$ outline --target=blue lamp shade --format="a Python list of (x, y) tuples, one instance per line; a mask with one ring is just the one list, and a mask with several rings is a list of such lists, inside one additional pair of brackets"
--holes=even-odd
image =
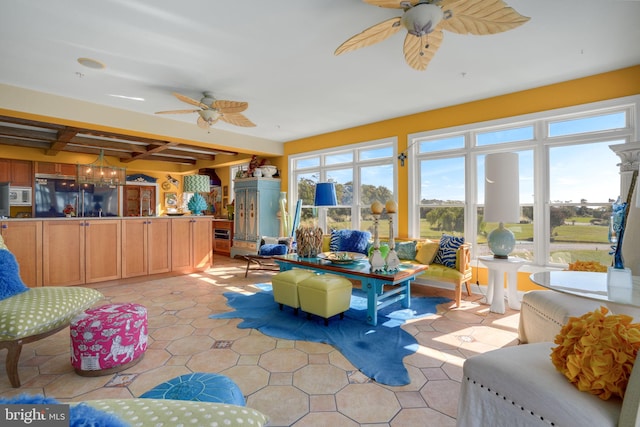
[(506, 259), (516, 246), (515, 236), (511, 231), (504, 227), (504, 223), (516, 223), (520, 221), (518, 153), (494, 153), (485, 156), (485, 189), (484, 222), (499, 222), (498, 228), (492, 231), (487, 237), (488, 245), (495, 258)]
[(331, 182), (325, 183), (317, 183), (315, 191), (314, 206), (337, 206), (337, 200), (335, 188), (335, 183)]

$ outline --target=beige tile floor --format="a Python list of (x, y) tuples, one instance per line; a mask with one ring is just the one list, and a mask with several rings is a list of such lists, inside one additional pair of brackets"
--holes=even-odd
[[(481, 295), (465, 296), (461, 309), (452, 309), (450, 304), (440, 305), (438, 314), (403, 326), (405, 330), (414, 335), (420, 344), (419, 351), (403, 359), (411, 377), (410, 385), (399, 387), (381, 385), (364, 376), (331, 345), (271, 338), (255, 330), (237, 329), (238, 319), (209, 319), (208, 314), (230, 310), (222, 293), (227, 291), (256, 292), (254, 284), (270, 282), (271, 272), (254, 272), (244, 279), (244, 263), (217, 255), (213, 267), (205, 272), (187, 275), (123, 281), (95, 285), (110, 302), (133, 302), (145, 305), (148, 310), (149, 346), (141, 362), (127, 370), (107, 376), (85, 377), (76, 375), (69, 363), (69, 334), (68, 329), (46, 339), (24, 346), (19, 365), (22, 388), (12, 389), (5, 374), (0, 376), (0, 396), (7, 397), (21, 393), (42, 394), (63, 401), (78, 401), (97, 398), (136, 397), (162, 382), (190, 372), (211, 372), (224, 374), (236, 382), (245, 396), (248, 405), (269, 415), (272, 426), (454, 426), (463, 361), (468, 357), (500, 347), (517, 344), (518, 312), (509, 310), (503, 315), (491, 314)], [(453, 291), (413, 285), (413, 293), (453, 297)]]

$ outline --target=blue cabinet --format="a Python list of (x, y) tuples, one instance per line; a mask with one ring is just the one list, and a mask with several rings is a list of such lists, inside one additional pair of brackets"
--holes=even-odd
[(280, 179), (266, 178), (246, 178), (234, 180), (235, 202), (234, 233), (233, 244), (231, 250), (231, 257), (247, 254), (256, 254), (262, 236), (278, 237), (280, 228), (278, 216), (279, 211)]

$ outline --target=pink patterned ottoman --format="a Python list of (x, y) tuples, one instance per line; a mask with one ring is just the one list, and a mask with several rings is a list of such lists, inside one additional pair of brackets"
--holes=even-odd
[(91, 376), (106, 375), (126, 369), (140, 361), (147, 347), (148, 330), (147, 325), (147, 311), (144, 306), (130, 303), (110, 304), (87, 310), (73, 319), (70, 326), (71, 344), (71, 363), (78, 375)]

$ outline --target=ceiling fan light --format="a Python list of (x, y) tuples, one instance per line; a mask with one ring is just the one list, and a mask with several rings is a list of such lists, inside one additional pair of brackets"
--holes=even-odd
[(444, 14), (441, 8), (433, 4), (425, 3), (420, 3), (405, 12), (401, 19), (402, 24), (407, 28), (408, 32), (419, 37), (431, 33), (442, 20), (444, 16)]
[(215, 121), (219, 118), (219, 114), (217, 110), (211, 110), (202, 110), (198, 111), (198, 113), (205, 121), (210, 122), (210, 123)]

